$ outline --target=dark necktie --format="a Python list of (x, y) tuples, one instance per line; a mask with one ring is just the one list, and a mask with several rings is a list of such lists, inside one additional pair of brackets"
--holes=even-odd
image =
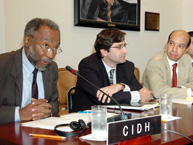
[(37, 80), (36, 82), (37, 78), (37, 75), (38, 69), (35, 68), (33, 72), (33, 77), (32, 90), (32, 98), (38, 99), (38, 91)]
[(110, 85), (113, 85), (113, 78), (115, 69), (111, 69), (110, 72)]
[(177, 87), (177, 75), (176, 71), (177, 63), (176, 63), (174, 64), (173, 65), (173, 70), (172, 68), (173, 73), (172, 82), (172, 87)]

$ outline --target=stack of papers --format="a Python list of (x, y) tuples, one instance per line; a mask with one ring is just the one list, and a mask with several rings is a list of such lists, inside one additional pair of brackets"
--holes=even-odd
[[(143, 111), (147, 110), (154, 109), (157, 107), (159, 107), (159, 103), (148, 103), (150, 104), (146, 104), (142, 105), (143, 104), (135, 106), (129, 105), (121, 105), (121, 108), (127, 110), (136, 110)], [(118, 108), (120, 107), (116, 105), (108, 105), (107, 108), (119, 109)]]

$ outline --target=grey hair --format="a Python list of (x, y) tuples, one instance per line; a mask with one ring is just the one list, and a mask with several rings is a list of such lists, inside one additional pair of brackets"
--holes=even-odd
[(28, 35), (28, 36), (32, 34), (35, 34), (36, 31), (39, 30), (40, 26), (44, 25), (49, 27), (50, 28), (59, 32), (60, 32), (59, 26), (54, 22), (53, 21), (49, 19), (35, 18), (31, 20), (26, 24), (26, 26), (24, 31), (24, 35)]

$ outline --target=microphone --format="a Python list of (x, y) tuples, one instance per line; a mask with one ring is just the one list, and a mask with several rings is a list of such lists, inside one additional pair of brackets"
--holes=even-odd
[(98, 90), (104, 94), (109, 98), (113, 100), (119, 107), (121, 113), (119, 117), (120, 117), (121, 120), (125, 120), (130, 119), (131, 114), (130, 113), (126, 114), (124, 113), (119, 103), (112, 97), (111, 97), (107, 94), (94, 84), (92, 83), (88, 80), (82, 76), (76, 71), (69, 66), (67, 64), (66, 68), (68, 71), (77, 76), (80, 77), (87, 82), (93, 86)]

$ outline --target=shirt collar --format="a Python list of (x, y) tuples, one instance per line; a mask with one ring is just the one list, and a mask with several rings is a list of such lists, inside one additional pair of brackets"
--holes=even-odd
[(35, 67), (34, 67), (28, 59), (26, 55), (24, 50), (26, 49), (23, 47), (22, 54), (22, 58), (23, 62), (22, 60), (23, 66), (23, 68), (27, 75), (30, 75), (33, 71)]
[(115, 69), (116, 72), (116, 66), (113, 68), (112, 68), (106, 64), (103, 60), (104, 59), (101, 59), (104, 65), (107, 72), (110, 72), (111, 69)]
[(173, 66), (173, 64), (177, 63), (178, 65), (179, 61), (176, 62), (169, 59), (167, 55), (167, 58), (170, 68), (174, 67)]

